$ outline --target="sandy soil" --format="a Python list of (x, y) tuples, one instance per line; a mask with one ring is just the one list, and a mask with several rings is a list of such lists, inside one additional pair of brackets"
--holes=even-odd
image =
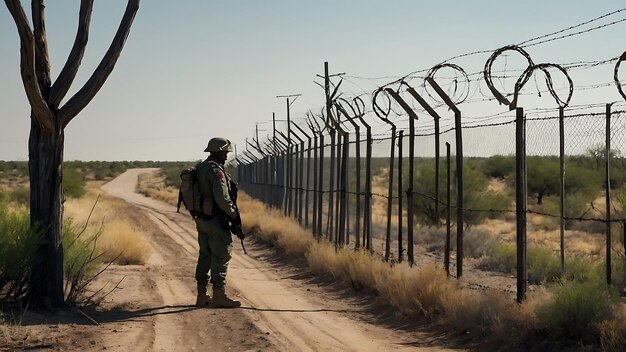
[(457, 347), (464, 342), (424, 323), (412, 322), (377, 304), (370, 294), (357, 294), (349, 288), (311, 275), (300, 265), (286, 265), (285, 258), (268, 246), (247, 240), (249, 255), (245, 255), (236, 241), (229, 271), (227, 292), (243, 302), (240, 309), (195, 308), (195, 282), (193, 275), (197, 250), (196, 230), (193, 221), (187, 214), (177, 212), (171, 205), (145, 197), (135, 192), (138, 175), (152, 169), (136, 169), (128, 171), (102, 187), (105, 191), (130, 203), (129, 214), (150, 236), (153, 254), (146, 266), (111, 266), (95, 284), (111, 289), (122, 280), (98, 310), (72, 311), (49, 317), (33, 313), (25, 314), (20, 325), (0, 325), (0, 350), (53, 350), (176, 351), (208, 350), (215, 351), (433, 351), (464, 350)]

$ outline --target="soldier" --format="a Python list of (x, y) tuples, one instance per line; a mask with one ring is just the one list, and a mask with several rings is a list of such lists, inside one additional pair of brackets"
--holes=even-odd
[[(201, 194), (208, 200), (209, 209), (204, 209), (206, 214), (195, 218), (198, 232), (199, 254), (195, 275), (198, 291), (196, 306), (202, 306), (209, 305), (214, 308), (235, 308), (241, 305), (239, 301), (232, 300), (226, 296), (224, 287), (226, 279), (227, 269), (231, 257), (232, 245), (232, 238), (226, 217), (232, 220), (236, 219), (238, 215), (237, 211), (229, 195), (230, 179), (224, 168), (224, 164), (227, 158), (227, 153), (232, 151), (231, 142), (224, 138), (215, 137), (209, 141), (205, 152), (210, 152), (209, 157), (197, 165), (197, 176)], [(210, 270), (210, 279), (213, 289), (213, 298), (206, 294)]]

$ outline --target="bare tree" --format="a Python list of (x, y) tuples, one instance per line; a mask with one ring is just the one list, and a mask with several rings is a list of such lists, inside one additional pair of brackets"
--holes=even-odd
[(123, 17), (110, 47), (93, 73), (82, 88), (61, 106), (63, 100), (75, 78), (81, 63), (88, 40), (90, 23), (94, 0), (81, 0), (78, 28), (74, 44), (63, 68), (54, 84), (51, 81), (44, 13), (44, 0), (31, 0), (32, 28), (19, 0), (5, 0), (5, 3), (15, 22), (20, 40), (20, 69), (25, 91), (31, 108), (31, 126), (29, 140), (30, 216), (31, 228), (36, 229), (42, 233), (42, 241), (37, 256), (38, 260), (32, 268), (27, 296), (30, 306), (50, 309), (64, 305), (63, 284), (63, 249), (61, 241), (62, 223), (62, 170), (64, 143), (64, 129), (68, 124), (81, 110), (87, 106), (100, 89), (112, 71), (120, 55), (139, 6), (139, 0), (129, 0)]

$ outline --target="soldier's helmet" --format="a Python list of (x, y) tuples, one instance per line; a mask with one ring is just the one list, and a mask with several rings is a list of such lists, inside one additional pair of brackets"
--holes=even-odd
[(220, 152), (222, 151), (231, 152), (233, 151), (232, 144), (229, 140), (224, 138), (219, 137), (215, 137), (210, 139), (206, 148), (204, 151), (207, 152)]

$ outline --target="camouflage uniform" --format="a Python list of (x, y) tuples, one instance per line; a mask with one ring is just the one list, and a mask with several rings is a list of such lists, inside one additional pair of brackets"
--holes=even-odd
[(222, 212), (231, 218), (236, 218), (236, 212), (229, 195), (230, 177), (225, 171), (222, 163), (216, 158), (212, 156), (198, 165), (197, 171), (200, 190), (205, 198), (214, 200), (208, 202), (212, 209), (204, 209), (212, 216), (206, 216), (196, 219), (196, 225), (198, 232), (199, 254), (195, 275), (198, 285), (207, 285), (210, 271), (210, 281), (214, 288), (223, 288), (225, 284), (228, 265), (231, 258), (232, 244), (231, 232), (224, 220), (218, 213)]

